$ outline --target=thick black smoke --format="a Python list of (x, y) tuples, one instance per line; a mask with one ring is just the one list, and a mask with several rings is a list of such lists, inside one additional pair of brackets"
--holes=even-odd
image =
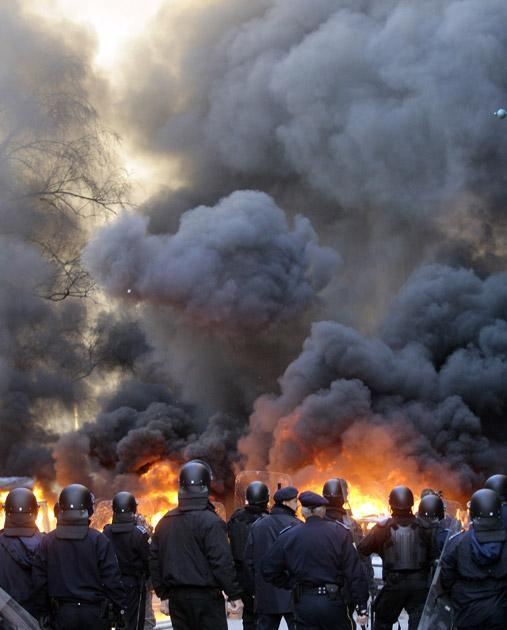
[[(241, 449), (253, 466), (270, 465), (276, 469), (295, 471), (320, 459), (331, 461), (340, 456), (344, 447), (344, 435), (356, 426), (360, 427), (366, 442), (368, 431), (381, 426), (392, 436), (394, 448), (385, 457), (416, 460), (420, 473), (434, 472), (443, 464), (457, 475), (459, 492), (467, 492), (480, 481), (480, 476), (503, 468), (505, 457), (507, 395), (503, 386), (507, 361), (507, 274), (498, 274), (482, 280), (471, 271), (432, 264), (415, 272), (401, 291), (386, 319), (381, 337), (365, 337), (356, 331), (335, 322), (315, 323), (300, 356), (289, 366), (280, 380), (281, 395), (261, 397), (256, 403), (249, 436), (243, 440)], [(454, 483), (443, 478), (442, 483)]]

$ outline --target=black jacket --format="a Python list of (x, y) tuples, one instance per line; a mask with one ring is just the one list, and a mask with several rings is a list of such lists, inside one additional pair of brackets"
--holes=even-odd
[(507, 628), (507, 542), (487, 543), (479, 543), (472, 527), (469, 531), (458, 534), (449, 540), (441, 562), (441, 584), (445, 590), (450, 591), (451, 599), (456, 611), (457, 627), (480, 626), (486, 628), (491, 625)]
[(157, 595), (162, 599), (168, 599), (170, 589), (180, 587), (199, 587), (223, 590), (230, 599), (239, 599), (242, 592), (237, 580), (231, 551), (227, 537), (226, 526), (211, 504), (197, 499), (168, 512), (159, 522), (154, 533), (150, 550), (150, 568), (153, 586)]
[(0, 534), (0, 587), (5, 591), (32, 615), (36, 614), (35, 605), (33, 598), (34, 587), (32, 576), (32, 565), (36, 551), (44, 535), (37, 531), (33, 536), (23, 537), (6, 536), (3, 530)]
[(256, 611), (265, 614), (280, 614), (292, 612), (292, 595), (289, 591), (276, 587), (264, 579), (261, 570), (261, 564), (265, 556), (277, 539), (281, 531), (292, 526), (300, 526), (301, 522), (295, 515), (294, 511), (284, 505), (275, 505), (269, 515), (264, 515), (254, 523), (250, 529), (245, 554), (245, 560), (251, 586), (255, 592)]
[(252, 524), (264, 514), (267, 514), (267, 510), (257, 506), (247, 506), (247, 507), (236, 510), (231, 517), (227, 524), (227, 528), (236, 570), (240, 585), (244, 591), (253, 594), (253, 588), (245, 562), (245, 554), (249, 531)]
[[(369, 596), (367, 579), (361, 566), (358, 554), (353, 545), (349, 529), (341, 523), (311, 515), (303, 526), (295, 527), (283, 532), (264, 559), (262, 565), (262, 572), (265, 579), (285, 588), (293, 588), (297, 586), (317, 587), (327, 584), (338, 584), (341, 588), (346, 587), (353, 603), (365, 609)], [(344, 603), (351, 603), (342, 589)]]
[(149, 535), (142, 526), (138, 526), (134, 523), (124, 524), (119, 528), (122, 531), (116, 531), (115, 525), (107, 525), (104, 529), (104, 533), (111, 542), (113, 546), (119, 565), (122, 576), (129, 576), (139, 578), (147, 578), (149, 575)]
[(98, 604), (107, 599), (121, 609), (125, 608), (125, 593), (117, 560), (112, 545), (106, 536), (90, 527), (83, 539), (64, 539), (57, 537), (56, 530), (44, 536), (35, 556), (33, 564), (33, 579), (40, 612), (47, 612), (48, 598), (88, 602)]

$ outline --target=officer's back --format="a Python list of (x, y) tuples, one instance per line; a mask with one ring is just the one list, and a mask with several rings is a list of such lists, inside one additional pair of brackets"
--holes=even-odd
[(118, 492), (113, 499), (113, 523), (104, 527), (104, 533), (112, 544), (118, 561), (127, 598), (126, 614), (127, 630), (140, 630), (144, 627), (146, 599), (146, 581), (149, 576), (149, 535), (144, 527), (137, 525), (136, 521), (137, 503), (135, 498), (130, 492)]
[(106, 630), (112, 625), (108, 618), (108, 605), (118, 620), (123, 618), (125, 604), (125, 592), (122, 584), (117, 560), (110, 542), (103, 534), (89, 527), (89, 518), (93, 512), (93, 500), (90, 491), (83, 486), (76, 484), (64, 488), (60, 496), (57, 528), (44, 537), (34, 560), (33, 575), (35, 588), (38, 595), (41, 615), (51, 614), (55, 627), (60, 630)]
[(226, 593), (235, 608), (240, 609), (241, 590), (238, 584), (226, 531), (226, 526), (216, 513), (208, 498), (211, 476), (210, 468), (197, 460), (184, 465), (180, 473), (180, 487), (177, 508), (167, 513), (156, 526), (150, 550), (150, 567), (153, 585), (156, 593), (161, 599), (168, 599), (172, 623), (175, 630), (226, 630), (227, 626), (222, 591)]
[(445, 509), (443, 501), (439, 495), (435, 494), (428, 494), (421, 499), (418, 509), (418, 517), (421, 522), (426, 523), (428, 527), (432, 530), (434, 539), (434, 545), (439, 556), (449, 536), (458, 532), (452, 531), (453, 525), (445, 516)]
[(263, 561), (262, 570), (265, 579), (285, 588), (295, 589), (295, 605), (296, 625), (298, 629), (313, 628), (336, 630), (351, 628), (350, 608), (351, 604), (357, 605), (362, 617), (361, 623), (366, 623), (366, 615), (368, 596), (368, 583), (352, 541), (349, 529), (340, 523), (325, 518), (325, 507), (327, 500), (312, 492), (303, 492), (300, 497), (306, 522), (303, 526), (290, 528), (281, 535)]
[(501, 503), (496, 493), (488, 489), (483, 489), (473, 494), (470, 505), (470, 515), (472, 522), (470, 529), (451, 538), (442, 558), (441, 573), (441, 582), (444, 589), (449, 591), (456, 614), (455, 619), (458, 629), (479, 630), (498, 630), (507, 628), (507, 554), (506, 533), (501, 516)]
[(0, 533), (0, 587), (4, 590), (32, 615), (37, 616), (33, 596), (32, 564), (35, 553), (40, 544), (43, 536), (39, 531), (36, 524), (38, 509), (37, 501), (34, 495), (30, 490), (23, 488), (17, 488), (8, 494), (4, 506), (6, 516), (4, 528)]

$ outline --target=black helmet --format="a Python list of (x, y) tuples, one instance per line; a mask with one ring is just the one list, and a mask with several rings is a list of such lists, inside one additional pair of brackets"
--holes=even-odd
[(192, 460), (183, 465), (180, 471), (179, 482), (179, 497), (207, 497), (210, 489), (212, 477), (210, 465), (200, 460)]
[(470, 517), (475, 523), (476, 521), (491, 522), (495, 520), (501, 519), (501, 503), (500, 498), (496, 492), (492, 490), (484, 488), (477, 491), (472, 495), (470, 502)]
[(427, 494), (421, 499), (418, 510), (418, 516), (432, 520), (442, 520), (445, 515), (444, 504), (441, 498), (437, 495), (431, 494)]
[(267, 485), (260, 481), (252, 481), (248, 486), (246, 490), (246, 499), (249, 505), (266, 505), (269, 501), (269, 489)]
[(397, 486), (391, 490), (389, 497), (389, 504), (392, 510), (409, 511), (414, 504), (414, 497), (412, 491), (408, 487), (404, 486)]
[(90, 490), (81, 484), (73, 484), (64, 488), (60, 494), (59, 501), (59, 507), (58, 520), (63, 524), (73, 524), (77, 522), (86, 522), (88, 518), (92, 516), (94, 509), (94, 499)]
[(32, 491), (25, 488), (16, 488), (9, 493), (4, 504), (4, 508), (6, 513), (4, 529), (4, 535), (13, 537), (22, 536), (31, 537), (37, 530), (36, 523), (36, 519), (38, 512), (38, 504), (35, 496)]
[(123, 491), (116, 494), (113, 499), (112, 504), (112, 509), (115, 514), (127, 513), (134, 514), (137, 512), (137, 503), (134, 495), (125, 491)]
[(17, 488), (8, 493), (4, 506), (6, 514), (30, 514), (36, 517), (38, 512), (38, 504), (35, 496), (32, 491), (26, 488)]
[(323, 489), (323, 496), (328, 500), (331, 505), (343, 505), (347, 501), (348, 493), (348, 486), (346, 480), (341, 478), (332, 478), (325, 482)]
[(485, 488), (489, 489), (497, 493), (500, 498), (501, 502), (507, 502), (507, 476), (503, 474), (495, 474), (487, 479), (485, 484)]

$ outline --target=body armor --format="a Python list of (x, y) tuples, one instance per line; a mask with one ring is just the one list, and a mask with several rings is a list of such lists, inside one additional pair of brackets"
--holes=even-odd
[(385, 570), (389, 572), (412, 571), (420, 571), (424, 566), (427, 560), (427, 551), (424, 542), (421, 538), (418, 523), (413, 523), (403, 526), (395, 523), (390, 526), (390, 539), (387, 543), (384, 549), (383, 561)]

